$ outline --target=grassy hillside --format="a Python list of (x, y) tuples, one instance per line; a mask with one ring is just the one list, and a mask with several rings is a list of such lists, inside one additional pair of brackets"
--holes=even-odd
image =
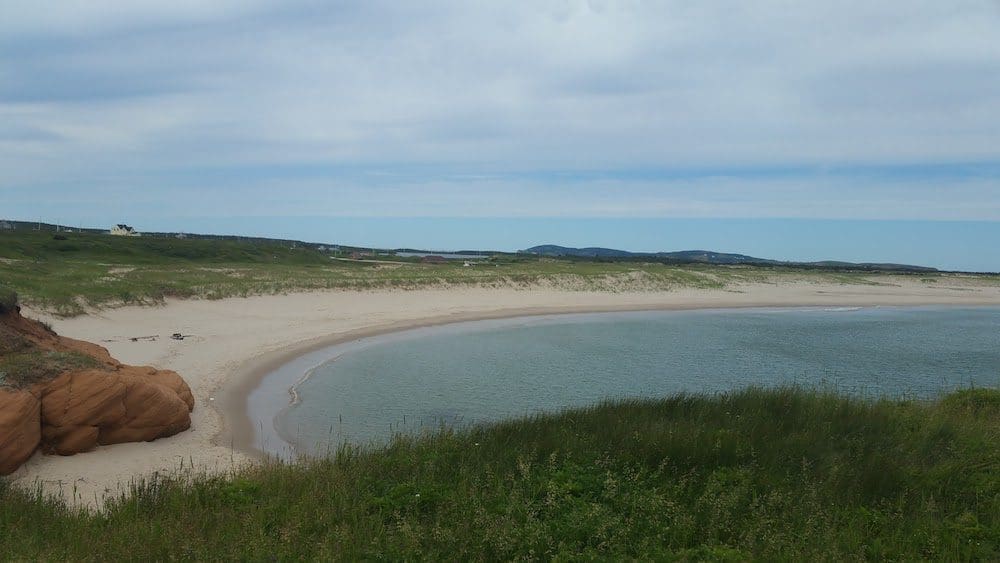
[(997, 560), (1000, 556), (1000, 391), (967, 389), (933, 403), (857, 400), (820, 392), (752, 389), (718, 396), (679, 396), (661, 400), (619, 402), (418, 439), (402, 439), (380, 449), (342, 448), (336, 458), (291, 465), (267, 465), (226, 477), (148, 483), (101, 514), (84, 514), (0, 484), (0, 558), (5, 559), (490, 559), (635, 558), (669, 560), (830, 560), (882, 559)]
[(0, 233), (0, 285), (17, 291), (25, 304), (63, 315), (81, 314), (86, 308), (161, 302), (165, 297), (217, 298), (320, 289), (414, 288), (447, 285), (480, 285), (494, 287), (526, 287), (537, 284), (573, 290), (622, 291), (666, 290), (681, 287), (721, 288), (744, 282), (783, 279), (801, 279), (847, 283), (874, 283), (862, 273), (816, 272), (775, 268), (731, 267), (700, 265), (682, 266), (635, 262), (593, 262), (506, 256), (467, 268), (460, 263), (432, 264), (382, 257), (378, 260), (357, 261), (289, 243), (250, 241), (115, 237), (101, 234), (18, 231)]
[[(46, 308), (65, 315), (79, 314), (88, 305), (94, 306), (157, 302), (168, 296), (187, 297), (208, 297), (240, 294), (240, 287), (225, 281), (239, 279), (230, 269), (234, 266), (256, 271), (262, 279), (287, 268), (302, 270), (327, 264), (328, 258), (315, 250), (290, 248), (279, 244), (255, 244), (232, 241), (186, 240), (159, 238), (131, 238), (79, 233), (57, 235), (20, 231), (0, 234), (0, 284), (16, 290), (25, 304)], [(248, 280), (245, 287), (250, 288), (255, 280)]]
[(966, 285), (1000, 285), (1000, 275), (958, 276), (936, 273), (890, 275), (859, 271), (757, 266), (683, 265), (644, 262), (633, 259), (620, 261), (591, 261), (578, 258), (545, 258), (505, 255), (466, 268), (459, 260), (443, 264), (423, 264), (417, 259), (380, 256), (375, 259), (356, 260), (290, 242), (116, 237), (105, 234), (20, 231), (0, 233), (0, 289), (15, 289), (27, 305), (67, 316), (82, 314), (87, 308), (160, 303), (167, 297), (210, 299), (324, 289), (411, 289), (452, 285), (518, 288), (538, 286), (581, 291), (659, 291), (683, 288), (733, 288), (744, 283), (816, 282), (850, 284), (892, 284), (902, 277), (932, 283), (947, 281)]

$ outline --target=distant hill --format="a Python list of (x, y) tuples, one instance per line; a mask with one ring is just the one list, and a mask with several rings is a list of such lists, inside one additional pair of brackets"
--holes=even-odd
[(645, 253), (598, 247), (577, 248), (554, 245), (539, 245), (519, 252), (525, 254), (556, 257), (633, 260), (641, 259), (659, 261), (669, 263), (700, 263), (722, 265), (761, 265), (802, 267), (809, 268), (854, 269), (877, 271), (912, 272), (936, 272), (935, 268), (902, 264), (882, 263), (856, 263), (840, 261), (796, 262), (759, 258), (742, 254), (724, 253), (702, 250), (691, 250), (668, 252)]
[[(540, 245), (516, 252), (517, 254), (556, 257), (571, 259), (652, 261), (675, 264), (747, 265), (898, 272), (938, 272), (937, 268), (891, 263), (855, 263), (839, 261), (794, 262), (768, 259), (739, 254), (700, 250), (646, 253), (599, 247), (576, 248), (553, 245)], [(169, 232), (141, 232), (142, 237), (156, 239), (168, 238), (244, 242), (262, 245), (278, 245), (293, 249), (298, 248), (329, 252), (347, 253), (356, 251), (373, 252), (378, 249), (273, 238)], [(49, 223), (8, 220), (0, 219), (0, 233), (30, 231), (97, 234), (108, 233), (108, 229), (71, 227)], [(509, 254), (504, 252), (477, 250), (462, 250), (445, 253), (450, 258), (475, 257)], [(407, 248), (400, 248), (390, 251), (377, 250), (379, 252), (406, 254), (442, 254), (438, 252)]]
[(702, 250), (692, 250), (669, 252), (643, 253), (599, 247), (576, 248), (554, 245), (540, 245), (521, 251), (521, 253), (558, 257), (615, 258), (635, 258), (650, 257), (672, 259), (687, 262), (699, 262), (717, 264), (779, 264), (779, 261), (764, 259), (740, 254), (724, 253)]

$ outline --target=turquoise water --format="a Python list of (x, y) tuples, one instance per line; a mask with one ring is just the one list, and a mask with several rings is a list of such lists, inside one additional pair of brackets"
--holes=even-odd
[(593, 403), (608, 398), (660, 396), (678, 392), (716, 392), (753, 385), (768, 386), (791, 384), (826, 387), (857, 395), (926, 398), (960, 387), (1000, 385), (1000, 308), (869, 308), (855, 309), (729, 310), (568, 315), (451, 325), (371, 339), (319, 353), (338, 357), (317, 367), (297, 387), (298, 403), (285, 409), (275, 420), (279, 436), (302, 450), (318, 454), (342, 442), (381, 442), (398, 431), (417, 432), (445, 425), (461, 425)]

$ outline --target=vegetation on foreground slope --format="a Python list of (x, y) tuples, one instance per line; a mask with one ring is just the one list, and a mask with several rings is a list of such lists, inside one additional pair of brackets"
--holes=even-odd
[[(461, 263), (423, 264), (419, 260), (388, 257), (359, 261), (313, 248), (276, 242), (159, 238), (147, 237), (136, 238), (84, 233), (57, 234), (27, 231), (0, 233), (0, 285), (16, 290), (25, 304), (65, 316), (81, 314), (89, 307), (161, 303), (167, 297), (208, 299), (322, 289), (349, 289), (414, 288), (449, 285), (467, 285), (520, 288), (538, 285), (573, 290), (606, 291), (670, 290), (683, 287), (722, 288), (743, 283), (804, 280), (837, 283), (881, 284), (870, 273), (745, 266), (673, 265), (633, 261), (605, 262), (503, 255), (468, 268)], [(941, 279), (943, 274), (921, 274), (919, 278), (931, 282)], [(999, 283), (995, 278), (982, 278), (982, 283)]]
[[(49, 379), (62, 372), (72, 369), (95, 367), (99, 364), (96, 360), (82, 353), (70, 351), (43, 350), (16, 329), (0, 321), (0, 388), (22, 388)], [(18, 295), (14, 292), (0, 287), (0, 316), (13, 312), (18, 308)]]
[(959, 391), (934, 403), (862, 400), (798, 389), (749, 390), (716, 396), (680, 396), (654, 401), (624, 401), (417, 439), (401, 437), (385, 448), (342, 447), (333, 459), (261, 466), (226, 477), (198, 477), (183, 481), (158, 481), (137, 487), (134, 496), (114, 502), (104, 512), (90, 515), (0, 484), (0, 559), (393, 559), (630, 558), (680, 560), (760, 558), (806, 560), (894, 559), (997, 560), (1000, 556), (1000, 390)]

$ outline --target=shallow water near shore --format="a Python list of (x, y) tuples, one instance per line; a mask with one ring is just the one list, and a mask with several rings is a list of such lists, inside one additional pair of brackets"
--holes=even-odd
[(913, 307), (909, 308), (839, 308), (819, 308), (671, 311), (558, 315), (460, 323), (383, 335), (321, 349), (299, 357), (265, 378), (249, 399), (250, 419), (257, 420), (256, 447), (282, 456), (297, 453), (324, 454), (343, 442), (380, 444), (397, 432), (416, 433), (595, 403), (604, 399), (663, 396), (679, 392), (717, 392), (749, 386), (804, 385), (869, 397), (930, 398), (957, 388), (1000, 386), (1000, 308)]

